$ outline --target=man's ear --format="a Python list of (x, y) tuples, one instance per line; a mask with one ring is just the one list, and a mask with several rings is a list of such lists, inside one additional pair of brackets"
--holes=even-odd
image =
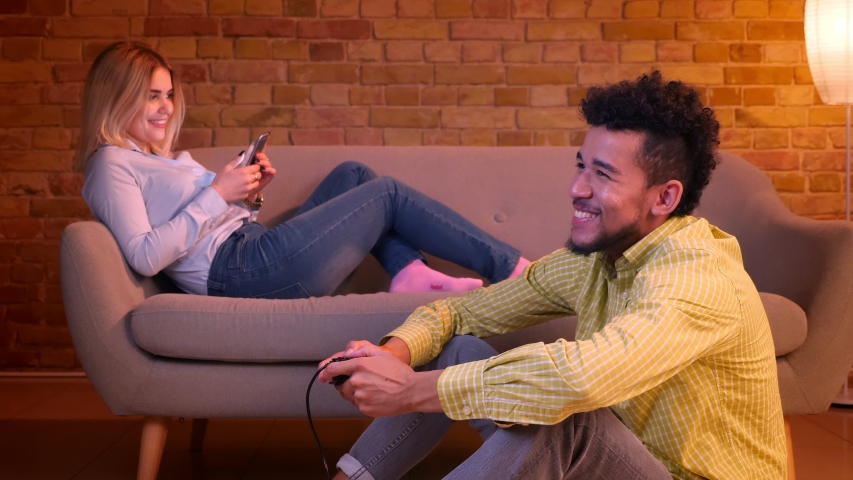
[(681, 182), (677, 180), (671, 180), (663, 184), (653, 187), (651, 191), (655, 192), (655, 197), (651, 209), (651, 214), (655, 216), (661, 216), (668, 217), (678, 206), (682, 196), (684, 188)]

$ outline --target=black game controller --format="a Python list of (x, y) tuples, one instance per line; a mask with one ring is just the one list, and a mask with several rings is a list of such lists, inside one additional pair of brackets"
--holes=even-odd
[[(339, 386), (343, 384), (347, 380), (350, 378), (348, 375), (340, 375), (333, 377), (332, 382), (335, 386)], [(349, 360), (349, 357), (338, 357), (331, 359), (329, 363), (335, 362), (339, 362)]]

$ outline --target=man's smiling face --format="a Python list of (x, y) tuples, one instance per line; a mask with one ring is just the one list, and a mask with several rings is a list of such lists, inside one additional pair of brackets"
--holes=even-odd
[(625, 250), (656, 228), (662, 222), (651, 214), (651, 208), (655, 201), (656, 189), (647, 187), (645, 173), (637, 163), (645, 137), (643, 133), (631, 131), (609, 131), (605, 126), (597, 126), (590, 129), (577, 156), (577, 169), (570, 193), (575, 211), (572, 223), (572, 234), (566, 246), (576, 253), (589, 254), (600, 251), (608, 253), (615, 259), (619, 258)]

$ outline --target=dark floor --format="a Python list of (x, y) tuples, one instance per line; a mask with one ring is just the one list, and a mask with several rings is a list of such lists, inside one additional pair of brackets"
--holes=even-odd
[[(0, 480), (135, 479), (141, 426), (140, 417), (115, 417), (108, 410), (85, 378), (0, 379)], [(317, 448), (306, 420), (211, 420), (202, 452), (192, 453), (188, 450), (192, 422), (179, 422), (176, 418), (170, 425), (166, 448), (161, 465), (159, 479), (324, 479), (325, 475)], [(853, 410), (833, 409), (822, 415), (791, 417), (797, 480), (853, 480)], [(480, 438), (463, 423), (454, 427), (442, 445), (407, 478), (420, 480), (440, 478), (477, 448)], [(317, 420), (318, 433), (328, 450), (331, 464), (349, 447), (370, 421), (365, 419)]]

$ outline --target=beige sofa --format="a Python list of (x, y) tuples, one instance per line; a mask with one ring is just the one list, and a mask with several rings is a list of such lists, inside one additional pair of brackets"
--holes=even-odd
[[(73, 341), (89, 379), (115, 415), (145, 415), (139, 478), (155, 478), (169, 417), (204, 419), (215, 417), (304, 417), (304, 392), (318, 362), (352, 339), (377, 339), (402, 321), (415, 307), (438, 297), (434, 294), (387, 294), (388, 277), (369, 256), (333, 297), (291, 300), (209, 298), (178, 293), (167, 279), (140, 277), (127, 266), (110, 232), (98, 222), (82, 222), (68, 226), (62, 238), (62, 290)], [(765, 175), (738, 157), (725, 154), (697, 213), (740, 239), (746, 267), (761, 292), (773, 329), (783, 406), (786, 413), (817, 413), (826, 410), (853, 363), (853, 227), (841, 221), (815, 221), (792, 215), (783, 205)], [(267, 151), (279, 174), (267, 190), (260, 220), (271, 224), (288, 218), (329, 170), (345, 159), (369, 164), (381, 175), (391, 175), (444, 202), (492, 234), (520, 248), (527, 258), (536, 258), (561, 247), (569, 233), (572, 210), (568, 194), (577, 148), (377, 147), (271, 147)], [(490, 340), (500, 351), (522, 343), (573, 337), (574, 319), (564, 319)], [(329, 386), (318, 385), (312, 394), (312, 413), (317, 416), (353, 416), (359, 414)], [(240, 148), (213, 148), (192, 151), (195, 158), (215, 171)], [(454, 275), (473, 274), (434, 258), (431, 264)], [(198, 421), (194, 443), (199, 447), (207, 421)]]

